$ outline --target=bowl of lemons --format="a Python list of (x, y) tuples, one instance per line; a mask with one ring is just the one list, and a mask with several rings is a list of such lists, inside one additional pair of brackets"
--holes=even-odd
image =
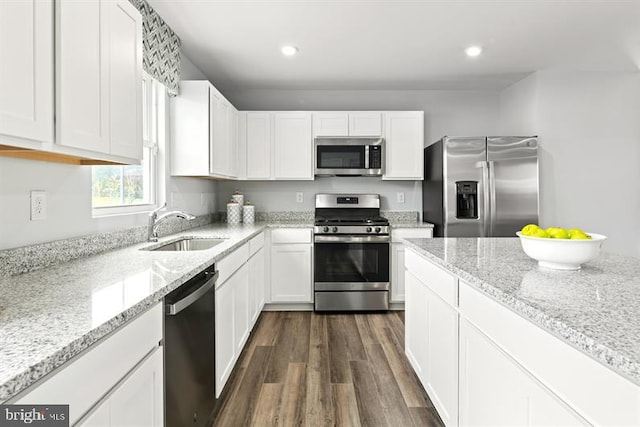
[(538, 261), (538, 265), (542, 267), (559, 270), (580, 270), (581, 265), (594, 259), (598, 256), (606, 236), (594, 233), (587, 233), (579, 229), (566, 229), (558, 227), (551, 227), (544, 229), (535, 224), (528, 224), (515, 234), (519, 237), (525, 254)]

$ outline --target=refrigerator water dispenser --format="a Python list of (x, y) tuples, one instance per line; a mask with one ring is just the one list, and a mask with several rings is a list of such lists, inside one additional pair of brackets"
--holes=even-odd
[(456, 218), (461, 219), (478, 219), (477, 194), (478, 181), (456, 181)]

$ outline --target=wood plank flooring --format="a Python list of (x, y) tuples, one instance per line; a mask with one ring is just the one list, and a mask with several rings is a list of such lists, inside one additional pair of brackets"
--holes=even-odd
[(401, 427), (443, 426), (441, 421), (404, 355), (404, 312), (395, 311), (382, 314), (318, 314), (310, 312), (263, 312), (229, 380), (220, 411), (214, 423), (216, 427), (272, 426), (378, 426)]

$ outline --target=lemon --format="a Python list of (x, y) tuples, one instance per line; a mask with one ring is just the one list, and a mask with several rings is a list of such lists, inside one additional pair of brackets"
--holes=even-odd
[(522, 235), (530, 236), (532, 235), (539, 230), (541, 230), (539, 226), (535, 224), (529, 224), (524, 226), (521, 230)]
[(546, 230), (539, 228), (533, 232), (530, 236), (534, 237), (543, 238), (548, 238), (550, 237)]
[(558, 239), (569, 239), (570, 237), (568, 231), (563, 228), (553, 228), (553, 229), (549, 234), (551, 238)]
[(578, 240), (591, 239), (591, 237), (582, 230), (580, 229), (570, 229), (569, 231), (570, 239)]

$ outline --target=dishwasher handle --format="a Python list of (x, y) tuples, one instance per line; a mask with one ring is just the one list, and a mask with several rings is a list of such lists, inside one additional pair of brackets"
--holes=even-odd
[(219, 275), (219, 271), (212, 272), (214, 273), (209, 272), (205, 273), (208, 278), (203, 285), (183, 298), (171, 304), (165, 304), (165, 313), (168, 315), (175, 315), (179, 313), (183, 310), (188, 307), (213, 288)]

